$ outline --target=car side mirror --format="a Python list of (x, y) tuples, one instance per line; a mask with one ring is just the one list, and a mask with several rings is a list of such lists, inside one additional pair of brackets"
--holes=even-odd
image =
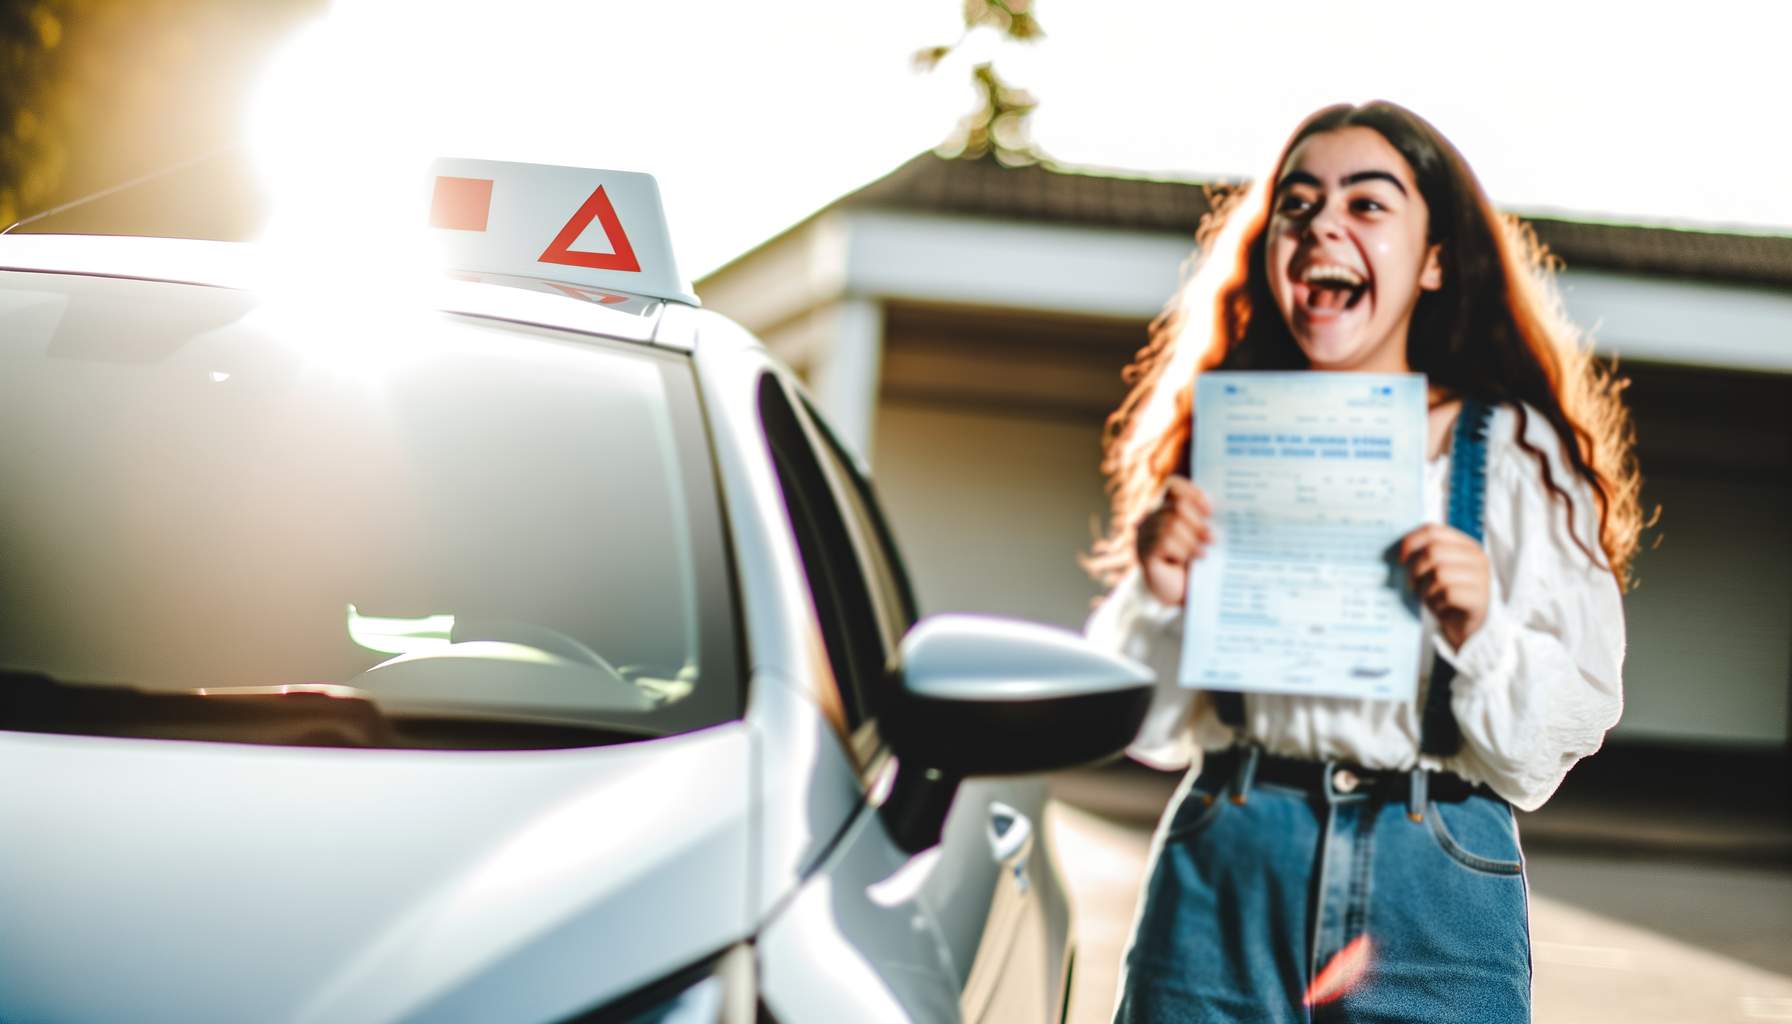
[(902, 847), (915, 852), (936, 843), (958, 784), (967, 776), (1043, 772), (1096, 762), (1116, 756), (1135, 737), (1150, 702), (1154, 676), (1144, 665), (1100, 650), (1075, 633), (1038, 624), (985, 616), (948, 614), (924, 618), (903, 638), (901, 690), (880, 714), (880, 729), (900, 762), (897, 777), (882, 810), (887, 827)]

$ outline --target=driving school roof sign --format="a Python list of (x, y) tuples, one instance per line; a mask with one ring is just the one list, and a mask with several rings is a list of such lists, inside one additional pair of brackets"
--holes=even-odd
[(650, 175), (632, 172), (468, 159), (439, 159), (433, 164), (429, 224), (451, 269), (521, 276), (605, 288), (696, 304), (696, 298), (676, 267), (656, 181)]

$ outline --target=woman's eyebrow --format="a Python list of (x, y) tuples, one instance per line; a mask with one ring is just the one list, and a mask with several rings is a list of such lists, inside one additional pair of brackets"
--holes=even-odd
[(1299, 184), (1317, 187), (1321, 186), (1319, 179), (1311, 173), (1300, 170), (1293, 170), (1284, 175), (1277, 183), (1275, 191), (1279, 192), (1293, 185)]
[(1384, 180), (1392, 185), (1404, 196), (1408, 194), (1406, 189), (1396, 176), (1389, 172), (1381, 170), (1365, 170), (1348, 175), (1340, 179), (1340, 185), (1344, 187), (1370, 180)]
[[(1384, 180), (1393, 186), (1404, 196), (1409, 193), (1402, 183), (1393, 173), (1382, 170), (1365, 170), (1346, 175), (1339, 180), (1340, 187), (1347, 187), (1367, 180)], [(1293, 185), (1305, 185), (1313, 187), (1323, 187), (1320, 181), (1315, 175), (1303, 170), (1294, 170), (1289, 172), (1278, 181), (1275, 191), (1279, 192)]]

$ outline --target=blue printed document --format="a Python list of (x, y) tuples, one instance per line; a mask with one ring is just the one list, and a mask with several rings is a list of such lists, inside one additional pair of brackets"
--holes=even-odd
[(1423, 485), (1427, 431), (1427, 390), (1424, 376), (1301, 372), (1215, 372), (1197, 378), (1192, 477), (1212, 500), (1216, 537), (1190, 572), (1180, 683), (1199, 688), (1399, 700), (1414, 700), (1422, 638), (1419, 612), (1397, 560), (1397, 541), (1424, 521)]

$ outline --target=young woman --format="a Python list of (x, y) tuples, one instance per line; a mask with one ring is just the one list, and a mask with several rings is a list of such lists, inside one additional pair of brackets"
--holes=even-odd
[[(1380, 102), (1319, 110), (1294, 132), (1268, 178), (1218, 207), (1202, 230), (1199, 260), (1130, 372), (1133, 389), (1109, 423), (1104, 466), (1112, 495), (1111, 525), (1090, 563), (1113, 588), (1087, 626), (1090, 636), (1157, 668), (1160, 690), (1131, 754), (1157, 767), (1189, 769), (1159, 829), (1126, 965), (1117, 1019), (1124, 1021), (1528, 1021), (1530, 968), (1525, 881), (1512, 807), (1536, 809), (1619, 718), (1624, 631), (1620, 598), (1641, 525), (1630, 421), (1618, 398), (1622, 383), (1593, 361), (1560, 310), (1543, 256), (1530, 234), (1496, 213), (1460, 154), (1430, 125), (1404, 108)], [(1426, 374), (1430, 388), (1428, 522), (1406, 535), (1397, 552), (1424, 611), (1426, 647), (1416, 703), (1302, 696), (1197, 692), (1176, 686), (1187, 570), (1214, 541), (1214, 502), (1187, 479), (1194, 376), (1210, 368)]]

